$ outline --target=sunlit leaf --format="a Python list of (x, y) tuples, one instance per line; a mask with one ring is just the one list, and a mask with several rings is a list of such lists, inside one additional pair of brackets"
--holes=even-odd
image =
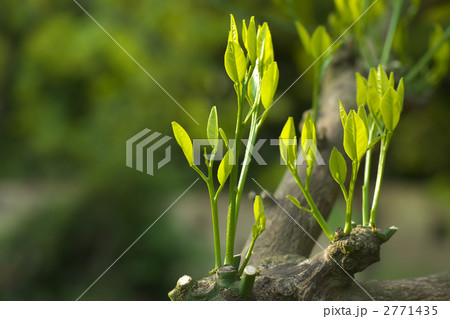
[(264, 73), (261, 86), (261, 100), (263, 105), (267, 110), (272, 104), (274, 95), (276, 91), (278, 84), (279, 74), (278, 67), (276, 62), (272, 62), (271, 64)]
[(231, 13), (230, 16), (230, 27), (229, 40), (227, 41), (233, 41), (231, 42), (239, 43), (238, 31), (237, 28), (234, 16)]
[(247, 66), (247, 62), (243, 51), (239, 44), (233, 41), (229, 41), (227, 47), (224, 59), (225, 68), (228, 75), (234, 83), (241, 83), (244, 78), (246, 71)]
[(308, 113), (306, 117), (305, 121), (303, 125), (301, 137), (301, 145), (304, 156), (307, 162), (308, 166), (312, 166), (315, 160), (317, 148), (316, 132), (314, 123), (311, 116), (311, 113)]
[(261, 89), (261, 77), (258, 65), (259, 65), (259, 58), (256, 62), (256, 66), (253, 70), (252, 76), (250, 78), (247, 85), (247, 95), (252, 105), (255, 104), (255, 100), (257, 97)]
[(397, 94), (391, 86), (386, 92), (383, 97), (381, 101), (381, 109), (383, 120), (385, 124), (386, 129), (391, 132), (395, 129), (399, 121), (401, 112), (401, 108), (397, 98)]
[(357, 161), (359, 162), (367, 150), (368, 144), (368, 138), (367, 129), (362, 119), (358, 116), (354, 110), (351, 110), (348, 116), (344, 130), (344, 148), (349, 158), (353, 161)]
[(218, 120), (217, 111), (215, 106), (212, 107), (208, 120), (207, 127), (207, 137), (211, 146), (215, 149), (217, 147), (218, 143), (219, 132), (218, 129)]
[(246, 49), (248, 53), (249, 58), (252, 64), (255, 65), (256, 59), (256, 27), (254, 17), (251, 17), (251, 18), (247, 31), (246, 42)]
[(254, 204), (253, 209), (254, 207), (254, 213), (255, 221), (259, 221), (257, 220), (264, 215), (264, 208), (263, 203), (259, 195), (256, 195), (255, 197)]
[(347, 114), (344, 107), (343, 106), (340, 100), (339, 101), (339, 106), (340, 116), (343, 127), (345, 127), (345, 124), (347, 120), (348, 115)]
[(404, 83), (403, 78), (401, 78), (397, 87), (397, 95), (398, 101), (401, 107), (401, 109), (403, 109), (404, 97)]
[(262, 64), (263, 68), (265, 68), (271, 64), (274, 60), (273, 49), (272, 39), (270, 31), (266, 22), (258, 29), (257, 36), (257, 58), (259, 58)]
[(356, 75), (357, 95), (356, 94), (357, 104), (358, 106), (365, 105), (367, 100), (367, 80), (363, 77), (357, 72)]
[(296, 155), (297, 151), (296, 140), (295, 129), (293, 119), (292, 117), (289, 117), (281, 133), (279, 141), (280, 153), (283, 159), (286, 164), (292, 167), (296, 165), (296, 159), (297, 159)]
[(255, 197), (253, 209), (254, 208), (255, 223), (252, 228), (252, 232), (255, 237), (259, 236), (265, 229), (266, 223), (266, 217), (264, 213), (264, 206), (262, 201), (259, 195)]
[(235, 160), (234, 159), (234, 154), (232, 150), (233, 149), (229, 149), (223, 158), (220, 164), (217, 172), (217, 176), (218, 180), (221, 185), (225, 183), (227, 179), (233, 168)]
[(172, 126), (175, 138), (177, 142), (181, 148), (190, 166), (194, 165), (193, 164), (194, 159), (193, 154), (193, 147), (192, 142), (187, 132), (176, 122), (172, 122)]
[(364, 106), (359, 106), (358, 111), (358, 115), (364, 123), (366, 128), (367, 128), (367, 135), (368, 133), (369, 123), (366, 112)]
[(390, 87), (389, 82), (387, 75), (385, 71), (382, 67), (383, 66), (379, 65), (376, 72), (376, 76), (377, 88), (378, 91), (380, 96), (383, 96), (384, 94), (387, 90)]
[(388, 82), (390, 87), (394, 88), (395, 83), (394, 74), (395, 73), (391, 72), (389, 78)]
[(374, 147), (383, 137), (384, 136), (379, 136), (373, 139), (372, 140), (369, 145), (367, 149), (369, 150), (370, 149)]
[(346, 162), (344, 158), (340, 152), (334, 147), (332, 151), (330, 156), (329, 167), (331, 174), (337, 183), (341, 185), (344, 185), (346, 179), (347, 173), (347, 167)]
[(219, 131), (220, 135), (222, 138), (225, 144), (225, 145), (227, 148), (228, 149), (230, 148), (229, 145), (228, 139), (225, 133), (222, 129), (223, 128), (219, 128)]

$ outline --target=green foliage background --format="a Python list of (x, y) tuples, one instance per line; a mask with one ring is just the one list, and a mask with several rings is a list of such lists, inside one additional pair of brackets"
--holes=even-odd
[[(170, 121), (182, 123), (192, 137), (203, 137), (209, 108), (217, 104), (221, 126), (231, 133), (232, 117), (226, 116), (235, 110), (235, 97), (232, 85), (225, 72), (223, 62), (230, 13), (234, 13), (237, 21), (254, 15), (259, 23), (268, 22), (272, 32), (275, 53), (280, 69), (279, 93), (283, 91), (307, 68), (307, 59), (296, 33), (293, 19), (300, 18), (309, 27), (325, 22), (334, 5), (329, 1), (180, 1), (79, 1), (86, 9), (201, 125), (196, 125), (73, 1), (36, 0), (22, 2), (3, 0), (0, 5), (0, 198), (3, 202), (0, 207), (0, 299), (27, 300), (74, 300), (152, 223), (195, 178), (177, 148), (172, 147), (173, 161), (152, 177), (125, 167), (125, 141), (145, 127), (171, 136)], [(199, 277), (213, 266), (212, 240), (200, 237), (163, 217), (83, 298), (95, 300), (165, 299), (178, 277), (186, 273)], [(450, 172), (447, 164), (450, 154), (448, 92), (449, 80), (448, 76), (433, 87), (423, 85), (417, 92), (419, 97), (433, 96), (429, 107), (424, 108), (418, 102), (400, 123), (388, 164), (392, 176), (424, 180), (447, 208), (450, 203), (446, 190), (450, 189)], [(277, 138), (287, 115), (294, 115), (297, 124), (303, 111), (310, 107), (311, 75), (307, 75), (276, 104), (277, 111), (271, 113), (260, 137)], [(262, 150), (266, 160), (272, 166), (255, 168), (250, 172), (275, 190), (283, 168), (279, 166), (277, 148)], [(428, 34), (433, 28), (431, 21), (448, 22), (449, 5), (444, 5), (419, 17), (411, 33)], [(408, 43), (410, 58), (419, 57), (428, 45), (426, 36)], [(198, 207), (209, 217), (208, 207)]]

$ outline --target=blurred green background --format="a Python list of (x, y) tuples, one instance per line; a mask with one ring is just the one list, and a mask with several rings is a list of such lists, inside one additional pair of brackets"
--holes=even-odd
[[(73, 300), (78, 298), (171, 204), (197, 177), (188, 166), (172, 138), (172, 161), (151, 176), (125, 166), (125, 141), (145, 128), (172, 136), (170, 122), (174, 120), (183, 125), (193, 138), (205, 138), (204, 129), (210, 107), (217, 104), (220, 124), (231, 137), (235, 104), (234, 91), (222, 65), (231, 12), (238, 21), (254, 15), (258, 23), (269, 22), (280, 72), (279, 94), (287, 89), (309, 65), (295, 31), (294, 20), (299, 18), (311, 31), (318, 23), (325, 23), (335, 7), (331, 1), (266, 0), (262, 1), (183, 0), (129, 2), (116, 0), (78, 1), (199, 123), (199, 127), (72, 1), (33, 0), (21, 2), (3, 0), (0, 4), (0, 300)], [(408, 107), (396, 133), (388, 160), (388, 174), (380, 216), (382, 225), (399, 225), (400, 231), (384, 248), (381, 262), (362, 274), (363, 278), (388, 279), (423, 275), (448, 268), (450, 241), (450, 141), (449, 76), (445, 72), (437, 79), (419, 82), (410, 93), (417, 103)], [(167, 293), (184, 273), (199, 278), (214, 267), (208, 198), (203, 184), (198, 182), (83, 296), (83, 300), (167, 300)], [(406, 32), (415, 41), (398, 40), (394, 53), (410, 64), (426, 51), (435, 21), (448, 26), (450, 7), (443, 1), (430, 1), (414, 18), (414, 27)], [(305, 75), (276, 105), (261, 133), (261, 138), (277, 138), (286, 117), (292, 116), (299, 121), (304, 110), (310, 108), (311, 72)], [(277, 149), (266, 145), (262, 153), (269, 166), (252, 167), (249, 174), (270, 190), (275, 189), (284, 170), (279, 164)], [(236, 250), (240, 250), (250, 230), (251, 214), (242, 214)], [(343, 217), (339, 202), (330, 220), (339, 227)], [(257, 189), (248, 182), (248, 191)], [(223, 210), (221, 223), (224, 228), (225, 214)], [(243, 211), (251, 204), (245, 200)]]

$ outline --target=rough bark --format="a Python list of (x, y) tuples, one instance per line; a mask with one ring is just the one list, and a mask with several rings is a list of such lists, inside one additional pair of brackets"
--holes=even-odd
[[(450, 300), (450, 272), (419, 278), (389, 281), (373, 281), (355, 282), (354, 274), (363, 270), (370, 265), (379, 261), (380, 245), (387, 240), (381, 233), (374, 233), (368, 228), (357, 227), (348, 235), (342, 236), (327, 247), (325, 251), (309, 258), (310, 253), (321, 230), (312, 215), (300, 210), (287, 199), (286, 195), (295, 196), (304, 206), (308, 206), (290, 173), (286, 171), (274, 195), (262, 193), (267, 217), (266, 230), (257, 240), (250, 263), (258, 268), (259, 274), (256, 278), (251, 299), (260, 300)], [(324, 79), (320, 99), (320, 112), (317, 124), (318, 150), (327, 164), (333, 146), (341, 146), (343, 133), (338, 108), (339, 99), (346, 106), (355, 105), (355, 73), (357, 69), (352, 56), (344, 55), (335, 58)], [(234, 286), (219, 284), (221, 271), (230, 272), (228, 268), (219, 270), (216, 274), (198, 281), (183, 279), (168, 295), (173, 300), (243, 300), (239, 293), (237, 277)], [(320, 211), (327, 218), (340, 191), (329, 173), (327, 165), (315, 167), (311, 181), (311, 193)], [(306, 166), (299, 166), (300, 176), (304, 179), (306, 172)], [(247, 244), (242, 253), (247, 251)]]

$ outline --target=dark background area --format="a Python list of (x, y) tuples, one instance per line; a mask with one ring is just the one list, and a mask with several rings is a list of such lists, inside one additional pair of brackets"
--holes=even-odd
[[(205, 128), (210, 107), (217, 104), (220, 123), (230, 138), (236, 109), (234, 90), (223, 66), (230, 12), (234, 14), (240, 28), (240, 21), (255, 16), (258, 23), (268, 22), (272, 33), (275, 55), (280, 71), (279, 95), (288, 88), (310, 65), (297, 36), (294, 21), (299, 18), (311, 32), (318, 23), (327, 23), (334, 6), (332, 1), (220, 1), (122, 1), (116, 0), (80, 1), (81, 5), (103, 26), (155, 80), (199, 122), (199, 127), (72, 1), (35, 0), (22, 2), (3, 0), (0, 4), (0, 300), (75, 300), (150, 226), (197, 177), (187, 164), (172, 138), (172, 161), (151, 176), (125, 166), (125, 141), (146, 127), (172, 137), (170, 122), (175, 120), (186, 128), (193, 138), (205, 138)], [(444, 62), (431, 62), (412, 86), (406, 88), (409, 102), (394, 137), (388, 158), (386, 181), (379, 213), (382, 227), (396, 225), (401, 229), (384, 248), (381, 262), (368, 269), (360, 278), (390, 279), (424, 275), (447, 269), (450, 262), (450, 125), (448, 58), (444, 51)], [(167, 293), (184, 273), (201, 278), (213, 267), (212, 231), (206, 187), (199, 181), (85, 294), (83, 300), (167, 300)], [(406, 71), (427, 49), (436, 23), (446, 27), (450, 20), (450, 3), (428, 0), (412, 18), (413, 23), (404, 26), (403, 37), (397, 36), (393, 53), (398, 72)], [(260, 134), (261, 138), (277, 138), (287, 117), (292, 115), (297, 123), (311, 104), (312, 72), (308, 72), (276, 104)], [(275, 190), (284, 170), (279, 161), (278, 150), (267, 143), (261, 152), (269, 166), (253, 166), (248, 174), (270, 190)], [(250, 231), (252, 215), (249, 201), (244, 199), (236, 247), (239, 252)], [(381, 38), (386, 31), (390, 1), (378, 0), (385, 9), (374, 8), (379, 21), (373, 24), (373, 33)], [(341, 227), (345, 218), (339, 201), (330, 221), (334, 227)], [(221, 204), (221, 227), (225, 226), (226, 191)], [(341, 32), (328, 28), (334, 40)], [(249, 181), (248, 191), (259, 191)]]

